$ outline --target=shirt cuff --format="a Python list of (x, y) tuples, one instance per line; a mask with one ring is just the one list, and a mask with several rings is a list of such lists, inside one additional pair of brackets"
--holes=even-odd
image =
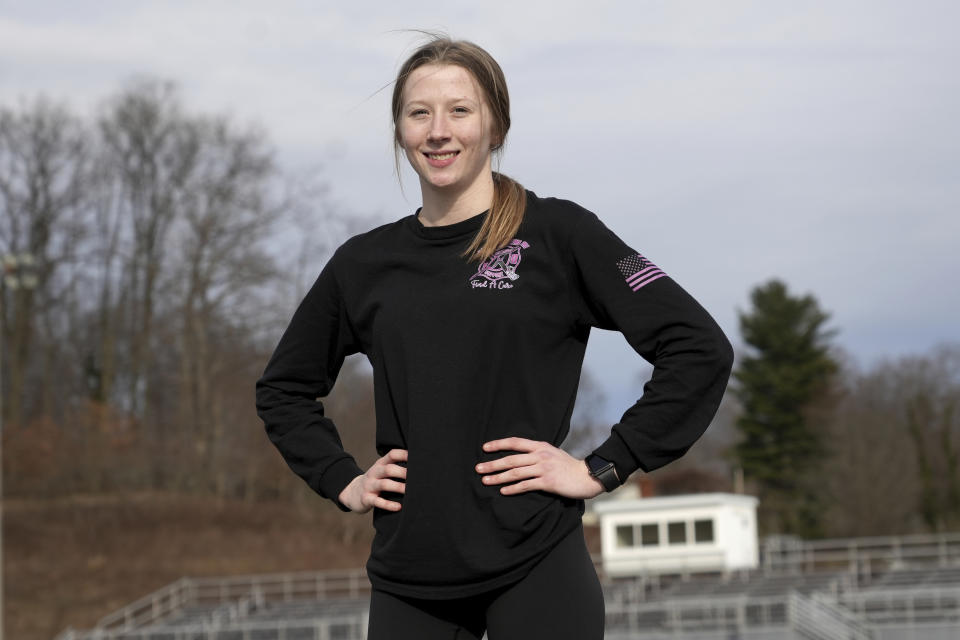
[(615, 468), (616, 474), (620, 481), (621, 485), (625, 483), (628, 477), (639, 468), (639, 466), (630, 451), (614, 431), (609, 438), (595, 449), (592, 453), (600, 457), (613, 463)]
[(348, 507), (340, 502), (339, 495), (348, 484), (356, 477), (365, 474), (352, 457), (346, 457), (329, 467), (319, 480), (318, 487), (318, 493), (334, 502), (341, 511), (347, 512), (351, 511)]

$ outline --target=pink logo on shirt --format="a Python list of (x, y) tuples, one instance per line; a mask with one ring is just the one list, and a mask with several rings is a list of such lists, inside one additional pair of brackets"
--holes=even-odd
[(529, 243), (515, 238), (505, 247), (497, 251), (479, 265), (477, 272), (469, 279), (473, 288), (495, 288), (499, 289), (512, 288), (510, 282), (518, 279), (517, 268), (521, 261), (521, 250), (529, 248)]
[(648, 284), (666, 275), (662, 270), (639, 253), (634, 253), (617, 261), (617, 265), (622, 274), (625, 278), (627, 284), (631, 287), (632, 291), (637, 291)]

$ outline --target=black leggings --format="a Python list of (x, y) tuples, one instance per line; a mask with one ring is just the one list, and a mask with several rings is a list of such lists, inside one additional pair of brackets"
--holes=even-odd
[(397, 595), (374, 589), (371, 594), (367, 640), (480, 640), (486, 630), (489, 640), (602, 640), (604, 627), (604, 602), (600, 584), (585, 544), (582, 527), (578, 527), (568, 535), (520, 581), (482, 594), (450, 600), (430, 600)]

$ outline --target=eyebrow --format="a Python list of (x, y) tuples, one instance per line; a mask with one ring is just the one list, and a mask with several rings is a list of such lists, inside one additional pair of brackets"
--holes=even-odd
[[(446, 104), (461, 102), (466, 102), (475, 105), (479, 104), (477, 101), (471, 98), (465, 96), (463, 97), (450, 99), (445, 101)], [(422, 100), (409, 100), (402, 104), (403, 108), (407, 108), (415, 104), (421, 104), (425, 105), (429, 103)]]

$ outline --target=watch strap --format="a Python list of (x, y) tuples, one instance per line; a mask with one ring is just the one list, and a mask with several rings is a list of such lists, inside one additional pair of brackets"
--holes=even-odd
[(584, 459), (592, 476), (596, 478), (603, 486), (605, 491), (609, 492), (621, 485), (620, 479), (616, 472), (614, 463), (606, 460), (595, 454), (591, 454)]

